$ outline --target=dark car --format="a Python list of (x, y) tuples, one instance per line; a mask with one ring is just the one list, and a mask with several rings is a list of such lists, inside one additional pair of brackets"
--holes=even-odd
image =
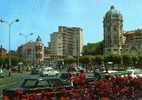
[(39, 69), (37, 68), (32, 68), (31, 73), (32, 74), (39, 74)]
[(71, 73), (65, 72), (61, 73), (58, 75), (58, 79), (59, 78), (63, 81), (64, 85), (68, 85), (72, 82), (70, 81), (71, 77)]
[(23, 84), (22, 82), (21, 86), (14, 88), (15, 87), (11, 88), (7, 88), (3, 89), (3, 96), (8, 96), (6, 97), (13, 98), (15, 95), (16, 97), (17, 91), (17, 89), (21, 91), (19, 92), (23, 95), (33, 93), (40, 93), (44, 90), (48, 90), (49, 92), (53, 92), (56, 94), (54, 95), (59, 95), (59, 92), (63, 89), (70, 90), (72, 88), (70, 84), (70, 86), (68, 85), (69, 86), (64, 85), (62, 81), (58, 78), (30, 78), (28, 79), (24, 79)]
[(101, 72), (97, 71), (95, 72), (94, 73), (94, 78), (97, 80), (103, 79), (107, 79), (109, 77), (109, 73), (105, 72), (103, 72), (99, 71)]

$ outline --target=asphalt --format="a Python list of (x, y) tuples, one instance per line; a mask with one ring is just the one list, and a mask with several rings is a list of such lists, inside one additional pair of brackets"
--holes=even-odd
[[(13, 73), (12, 75), (12, 79), (13, 77), (15, 81), (16, 79), (16, 81), (8, 84), (0, 85), (0, 100), (2, 100), (2, 90), (5, 88), (16, 86), (19, 86), (23, 79), (26, 78), (34, 77), (38, 77), (40, 75), (32, 75), (29, 73)], [(1, 78), (1, 80), (2, 80), (2, 79)]]

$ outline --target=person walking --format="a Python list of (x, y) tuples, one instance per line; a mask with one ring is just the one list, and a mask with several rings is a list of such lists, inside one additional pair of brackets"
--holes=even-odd
[(79, 78), (80, 86), (83, 87), (85, 86), (86, 78), (86, 76), (84, 70), (80, 70)]

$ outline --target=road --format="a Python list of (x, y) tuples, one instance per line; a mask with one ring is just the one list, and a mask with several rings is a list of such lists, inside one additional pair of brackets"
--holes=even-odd
[[(2, 91), (5, 87), (6, 88), (13, 86), (19, 86), (23, 79), (26, 78), (33, 77), (37, 77), (40, 75), (32, 75), (29, 73), (13, 73), (11, 77), (11, 79), (16, 80), (12, 82), (10, 82), (7, 84), (0, 85), (0, 100), (2, 100), (1, 96), (2, 98)], [(0, 79), (0, 81), (3, 81), (5, 79)]]

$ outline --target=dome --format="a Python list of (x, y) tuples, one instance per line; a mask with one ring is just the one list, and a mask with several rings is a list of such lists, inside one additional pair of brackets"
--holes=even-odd
[(39, 35), (36, 40), (36, 41), (40, 42), (41, 41), (41, 37)]
[(118, 10), (117, 11), (113, 5), (109, 8), (111, 9), (106, 13), (106, 16), (111, 16), (109, 15), (114, 16), (122, 16)]

